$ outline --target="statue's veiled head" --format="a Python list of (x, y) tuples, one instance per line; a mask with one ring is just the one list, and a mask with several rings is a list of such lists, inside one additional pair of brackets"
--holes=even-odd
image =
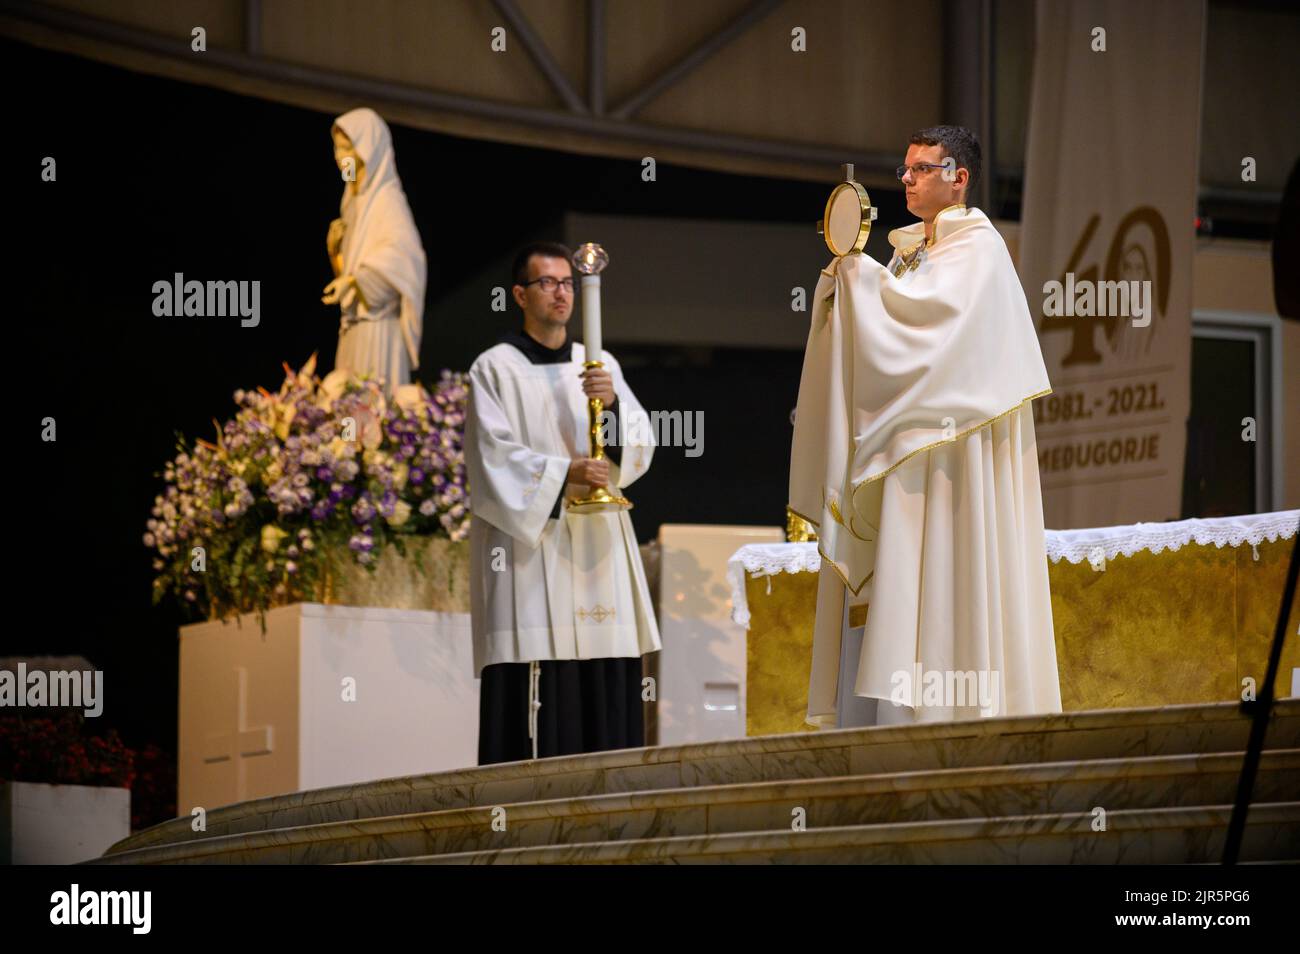
[(333, 141), (335, 162), (345, 180), (353, 183), (355, 188), (359, 188), (363, 180), (365, 165), (364, 161), (357, 152), (354, 144), (351, 139), (336, 123), (331, 131)]
[(392, 165), (390, 159), (392, 150), (390, 130), (384, 120), (371, 108), (359, 108), (348, 112), (337, 118), (332, 127), (335, 159), (345, 179), (352, 183), (355, 191), (363, 191), (368, 184), (367, 177), (374, 180), (376, 171)]

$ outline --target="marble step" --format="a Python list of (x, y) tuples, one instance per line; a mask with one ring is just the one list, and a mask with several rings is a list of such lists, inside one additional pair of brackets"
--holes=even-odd
[[(739, 783), (462, 808), (213, 837), (182, 844), (139, 849), (106, 856), (101, 863), (244, 863), (265, 864), (342, 863), (378, 859), (654, 837), (789, 831), (797, 809), (809, 829), (947, 819), (973, 819), (1058, 813), (1219, 804), (1234, 798), (1243, 754), (1216, 753), (933, 770), (832, 778)], [(1255, 802), (1282, 801), (1300, 792), (1300, 748), (1264, 752), (1255, 788)], [(493, 807), (504, 809), (505, 831), (493, 830)]]
[[(1221, 859), (1231, 808), (1230, 804), (1171, 808), (1120, 810), (1108, 814), (1106, 831), (1093, 831), (1091, 813), (1053, 813), (1012, 817), (852, 826), (777, 832), (745, 832), (514, 848), (361, 862), (365, 864), (1098, 864), (1213, 864)], [(1239, 857), (1246, 863), (1293, 863), (1300, 858), (1300, 801), (1252, 804)]]
[[(737, 782), (834, 777), (943, 768), (1242, 750), (1249, 734), (1249, 721), (1232, 702), (1133, 709), (1118, 709), (952, 723), (849, 729), (757, 737), (718, 742), (613, 751), (469, 768), (456, 771), (388, 779), (269, 797), (216, 808), (208, 806), (206, 837), (458, 808), (625, 792), (681, 788)], [(191, 831), (190, 806), (181, 806), (183, 816), (134, 834), (113, 846), (108, 853), (197, 840), (205, 835)], [(1300, 698), (1277, 701), (1265, 745), (1271, 748), (1300, 747)]]
[[(692, 745), (616, 751), (458, 770), (271, 797), (208, 811), (208, 836), (468, 806), (613, 792), (682, 787), (729, 781), (829, 776), (938, 767), (1204, 751), (1225, 751), (1243, 747), (1249, 723), (1228, 703), (1129, 710), (1108, 710), (1052, 716), (796, 734)], [(187, 816), (131, 836), (109, 851), (198, 839)], [(1285, 700), (1277, 705), (1268, 743), (1272, 747), (1300, 745), (1300, 700)]]

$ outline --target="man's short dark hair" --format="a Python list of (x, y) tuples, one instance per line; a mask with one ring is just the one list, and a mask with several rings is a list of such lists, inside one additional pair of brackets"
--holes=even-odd
[(942, 146), (943, 158), (952, 157), (957, 168), (967, 168), (969, 175), (965, 196), (968, 205), (975, 196), (975, 185), (980, 175), (982, 151), (978, 140), (970, 130), (964, 127), (949, 125), (940, 125), (921, 129), (911, 135), (908, 145)]
[(528, 268), (529, 260), (535, 255), (546, 257), (560, 258), (571, 264), (573, 252), (564, 245), (556, 242), (533, 242), (522, 247), (515, 257), (512, 269), (513, 281), (515, 285), (524, 285), (529, 281)]

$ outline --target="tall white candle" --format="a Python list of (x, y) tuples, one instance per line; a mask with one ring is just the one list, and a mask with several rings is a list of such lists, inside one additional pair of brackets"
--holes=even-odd
[(584, 316), (584, 346), (587, 361), (603, 361), (602, 352), (600, 296), (600, 286), (601, 282), (599, 274), (588, 274), (581, 277), (582, 301)]

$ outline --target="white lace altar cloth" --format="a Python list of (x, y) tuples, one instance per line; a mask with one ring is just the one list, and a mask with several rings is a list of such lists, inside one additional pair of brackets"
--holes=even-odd
[[(1075, 565), (1086, 559), (1095, 566), (1119, 556), (1129, 557), (1141, 551), (1157, 554), (1165, 550), (1176, 550), (1189, 544), (1239, 547), (1245, 543), (1253, 547), (1264, 541), (1270, 542), (1295, 536), (1300, 519), (1300, 509), (1270, 513), (1062, 531), (1046, 530), (1046, 554), (1053, 564), (1063, 559)], [(750, 619), (745, 588), (746, 575), (768, 578), (779, 573), (816, 573), (821, 569), (817, 542), (774, 544), (751, 544), (740, 548), (728, 561), (728, 578), (732, 593), (732, 619), (748, 629)]]

